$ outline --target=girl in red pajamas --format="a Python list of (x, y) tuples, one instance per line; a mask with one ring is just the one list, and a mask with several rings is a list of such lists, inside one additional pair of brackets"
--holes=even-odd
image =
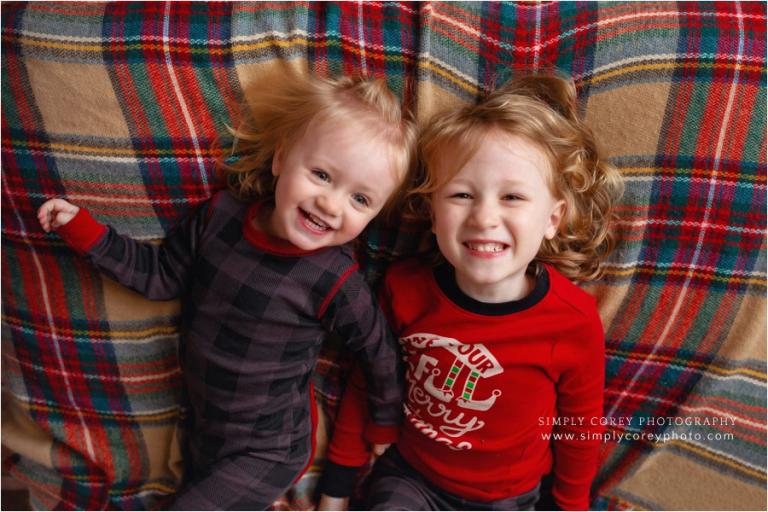
[(441, 257), (438, 265), (412, 260), (390, 267), (379, 300), (402, 347), (406, 364), (405, 422), (401, 428), (380, 429), (368, 422), (360, 377), (346, 392), (328, 455), (330, 461), (322, 485), (321, 509), (344, 508), (356, 470), (368, 460), (369, 452), (388, 442), (396, 441), (377, 461), (367, 484), (367, 507), (374, 510), (530, 510), (537, 500), (541, 476), (554, 472), (553, 499), (563, 509), (587, 509), (600, 446), (604, 371), (604, 334), (594, 299), (571, 282), (596, 279), (613, 244), (608, 228), (612, 206), (622, 190), (618, 173), (600, 157), (589, 129), (578, 119), (573, 81), (551, 76), (534, 76), (516, 80), (479, 103), (436, 117), (421, 137), (420, 148), (427, 175), (413, 193), (425, 200)]

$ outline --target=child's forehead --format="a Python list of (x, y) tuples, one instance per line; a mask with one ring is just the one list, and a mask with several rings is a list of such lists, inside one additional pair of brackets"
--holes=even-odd
[(322, 137), (323, 147), (317, 150), (333, 152), (343, 147), (354, 146), (361, 152), (367, 155), (366, 160), (372, 158), (382, 158), (390, 164), (391, 170), (398, 180), (403, 179), (406, 173), (412, 148), (408, 146), (407, 140), (402, 131), (403, 127), (387, 122), (375, 113), (365, 112), (358, 116), (352, 115), (328, 115), (318, 114), (310, 123), (305, 135), (307, 141), (318, 136)]
[(505, 160), (511, 158), (521, 159), (526, 161), (535, 162), (537, 166), (548, 167), (549, 162), (543, 148), (538, 144), (521, 135), (505, 132), (499, 129), (493, 129), (488, 132), (482, 140), (480, 145), (474, 153), (472, 158), (485, 157), (489, 160)]
[(316, 116), (308, 125), (302, 137), (299, 141), (305, 151), (325, 153), (331, 156), (341, 154), (350, 151), (369, 151), (372, 157), (379, 156), (385, 151), (385, 145), (381, 137), (375, 137), (373, 132), (357, 119), (340, 116)]
[(310, 122), (302, 138), (292, 148), (309, 165), (325, 166), (329, 170), (340, 171), (371, 182), (388, 181), (392, 178), (398, 185), (404, 177), (403, 164), (397, 160), (398, 153), (391, 141), (381, 135), (381, 131), (372, 128), (360, 119), (352, 119), (341, 116), (322, 117), (318, 116)]
[(521, 135), (507, 132), (497, 128), (490, 128), (483, 131), (479, 137), (465, 139), (464, 143), (456, 141), (444, 144), (444, 149), (436, 162), (431, 163), (431, 170), (442, 183), (449, 181), (467, 167), (494, 170), (514, 169), (518, 166), (522, 165), (532, 170), (538, 170), (547, 178), (552, 172), (551, 162), (545, 150), (538, 144)]
[(321, 113), (316, 115), (309, 121), (306, 132), (314, 136), (325, 135), (330, 135), (340, 137), (349, 137), (352, 133), (349, 127), (355, 127), (357, 123), (352, 117), (325, 115)]
[(342, 122), (348, 124), (355, 124), (359, 126), (376, 125), (382, 125), (387, 123), (383, 115), (369, 108), (356, 104), (348, 104), (340, 107), (322, 109), (313, 115), (310, 122), (318, 124), (332, 124), (338, 122)]
[(310, 133), (315, 136), (326, 135), (342, 140), (346, 143), (362, 145), (379, 145), (385, 141), (381, 134), (385, 127), (384, 121), (369, 113), (359, 116), (342, 113), (321, 113), (314, 116), (309, 122), (305, 133)]

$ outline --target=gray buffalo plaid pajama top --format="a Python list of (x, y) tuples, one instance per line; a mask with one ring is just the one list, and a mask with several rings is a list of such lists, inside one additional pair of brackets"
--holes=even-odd
[(284, 492), (308, 465), (312, 456), (314, 405), (311, 401), (311, 377), (322, 342), (330, 331), (338, 332), (365, 367), (372, 419), (382, 427), (400, 422), (403, 384), (397, 345), (348, 247), (330, 247), (308, 253), (259, 231), (251, 220), (259, 206), (242, 204), (228, 192), (221, 191), (171, 232), (161, 245), (142, 243), (116, 233), (113, 228), (97, 223), (84, 209), (58, 233), (106, 274), (148, 298), (160, 300), (182, 297), (180, 358), (191, 414), (188, 471), (174, 507), (180, 509), (265, 509)]

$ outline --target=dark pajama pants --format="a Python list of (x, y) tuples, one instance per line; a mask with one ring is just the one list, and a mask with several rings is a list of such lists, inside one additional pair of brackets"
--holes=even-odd
[(539, 496), (539, 486), (521, 495), (489, 502), (468, 500), (444, 491), (428, 481), (403, 459), (394, 446), (378, 459), (369, 478), (367, 486), (368, 496), (367, 509), (372, 510), (487, 510), (491, 511), (502, 510), (512, 511), (525, 510), (533, 510)]
[(307, 466), (311, 455), (310, 439), (306, 437), (291, 445), (291, 454), (305, 452), (305, 462), (296, 463), (296, 459), (302, 457), (290, 456), (283, 461), (268, 460), (259, 453), (242, 454), (230, 456), (202, 469), (192, 468), (188, 469), (183, 486), (170, 510), (266, 510), (283, 494)]

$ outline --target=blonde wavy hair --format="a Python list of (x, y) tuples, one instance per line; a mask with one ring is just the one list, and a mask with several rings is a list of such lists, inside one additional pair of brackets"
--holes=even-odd
[(246, 102), (238, 126), (229, 130), (234, 138), (231, 153), (218, 161), (217, 166), (231, 191), (244, 202), (273, 198), (276, 181), (272, 174), (272, 160), (278, 148), (286, 152), (302, 138), (310, 122), (316, 119), (328, 120), (341, 119), (359, 123), (361, 140), (382, 140), (388, 145), (392, 171), (400, 180), (401, 186), (388, 200), (382, 212), (391, 214), (393, 207), (405, 194), (407, 186), (411, 183), (415, 158), (417, 130), (410, 114), (401, 107), (401, 102), (389, 89), (383, 79), (374, 80), (362, 77), (321, 78), (307, 74), (300, 76), (287, 74), (262, 84), (257, 84), (245, 91)]
[(550, 240), (544, 239), (535, 259), (550, 264), (572, 281), (590, 281), (602, 276), (602, 264), (614, 247), (615, 241), (610, 229), (614, 205), (624, 192), (620, 173), (600, 156), (592, 131), (583, 122), (578, 114), (576, 89), (572, 80), (553, 74), (523, 76), (514, 79), (476, 104), (439, 114), (432, 120), (420, 136), (419, 150), (425, 173), (410, 194), (417, 201), (410, 203), (423, 215), (430, 211), (430, 196), (459, 172), (479, 148), (483, 140), (492, 130), (523, 138), (541, 149), (547, 157), (552, 169), (548, 181), (553, 197), (565, 201), (565, 211), (555, 236)]

